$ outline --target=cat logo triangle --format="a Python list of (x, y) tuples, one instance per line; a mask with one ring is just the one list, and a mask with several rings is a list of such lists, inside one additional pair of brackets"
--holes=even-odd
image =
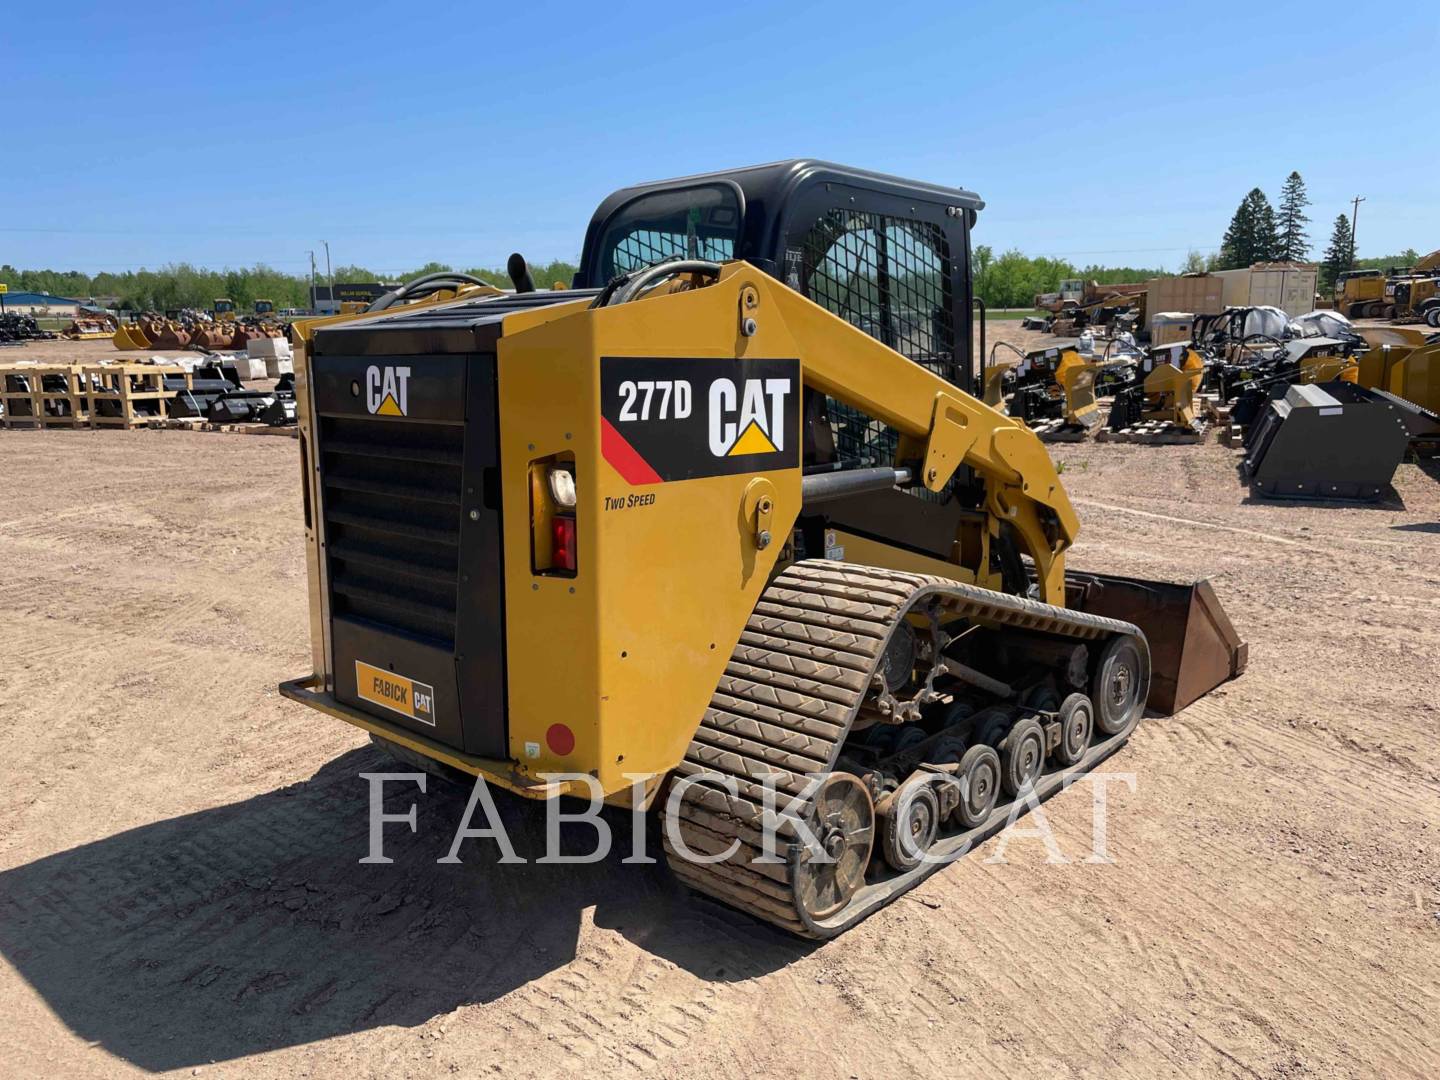
[(752, 420), (728, 452), (726, 456), (735, 456), (765, 453), (776, 453), (777, 449), (756, 421)]
[(394, 396), (390, 394), (386, 394), (382, 402), (376, 411), (378, 415), (399, 416), (404, 415), (399, 406)]

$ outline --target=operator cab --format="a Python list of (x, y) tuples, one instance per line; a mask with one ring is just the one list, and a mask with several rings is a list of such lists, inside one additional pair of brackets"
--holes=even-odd
[(973, 368), (969, 233), (984, 202), (971, 191), (922, 183), (815, 160), (795, 160), (638, 185), (617, 191), (601, 203), (588, 227), (576, 288), (600, 288), (618, 277), (668, 259), (745, 260), (888, 346), (968, 391), (978, 383)]
[[(814, 160), (793, 160), (628, 187), (602, 201), (588, 227), (575, 287), (596, 289), (666, 259), (744, 260), (874, 338), (968, 393), (983, 385), (974, 352), (970, 232), (984, 203), (975, 193)], [(824, 514), (801, 519), (798, 528), (811, 555), (833, 548), (825, 539), (838, 529), (877, 535), (931, 557), (948, 558), (962, 517), (976, 515), (981, 494), (968, 467), (960, 468), (945, 493), (929, 492), (921, 486), (867, 493), (827, 503)], [(895, 464), (898, 433), (852, 406), (807, 389), (803, 396), (803, 460), (807, 473)]]

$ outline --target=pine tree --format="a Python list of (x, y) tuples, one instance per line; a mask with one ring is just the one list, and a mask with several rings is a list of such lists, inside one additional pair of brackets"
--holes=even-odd
[(1235, 269), (1250, 265), (1254, 241), (1254, 226), (1253, 211), (1248, 195), (1238, 206), (1224, 235), (1215, 267), (1220, 270)]
[(1310, 204), (1303, 180), (1298, 171), (1292, 171), (1283, 186), (1278, 216), (1279, 242), (1279, 259), (1300, 262), (1307, 260), (1310, 245), (1308, 234), (1305, 229), (1310, 220), (1303, 209)]
[(1275, 261), (1281, 258), (1282, 245), (1279, 228), (1274, 210), (1268, 199), (1260, 189), (1253, 189), (1247, 197), (1253, 201), (1255, 222), (1254, 262), (1262, 262)]
[(1246, 195), (1237, 209), (1223, 238), (1219, 257), (1217, 261), (1219, 269), (1233, 269), (1248, 268), (1255, 262), (1276, 260), (1281, 249), (1275, 214), (1267, 198), (1259, 188), (1254, 188)]
[(1336, 217), (1329, 243), (1324, 255), (1321, 277), (1323, 291), (1328, 292), (1332, 289), (1339, 274), (1352, 268), (1354, 259), (1351, 226), (1347, 215), (1342, 213)]

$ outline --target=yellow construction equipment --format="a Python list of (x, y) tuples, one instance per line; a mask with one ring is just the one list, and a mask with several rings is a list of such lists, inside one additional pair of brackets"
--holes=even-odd
[(1440, 335), (1426, 335), (1416, 327), (1395, 327), (1379, 329), (1363, 329), (1359, 332), (1370, 342), (1372, 348), (1358, 356), (1355, 380), (1361, 387), (1385, 391), (1433, 413), (1440, 413)]
[(1349, 319), (1378, 318), (1384, 313), (1386, 280), (1384, 272), (1379, 269), (1365, 269), (1341, 272), (1336, 279), (1333, 307)]
[(298, 324), (294, 340), (314, 674), (281, 687), (286, 696), (366, 730), (396, 758), (441, 774), (477, 777), (532, 799), (574, 794), (660, 814), (672, 873), (694, 889), (804, 937), (828, 938), (867, 916), (1120, 747), (1147, 708), (1172, 712), (1244, 667), (1244, 651), (1207, 584), (1177, 586), (1066, 571), (1080, 523), (1045, 448), (1024, 425), (976, 399), (968, 240), (982, 202), (975, 194), (812, 161), (794, 161), (623, 189), (601, 203), (588, 229), (574, 290), (538, 292), (513, 258), (514, 295), (461, 284), (443, 301), (417, 281), (364, 314)]
[(1413, 267), (1391, 268), (1386, 279), (1384, 289), (1384, 316), (1399, 321), (1423, 321), (1440, 328), (1440, 248), (1415, 261)]
[[(1021, 381), (1012, 396), (1008, 411), (1010, 415), (1022, 420), (1045, 441), (1081, 441), (1101, 423), (1101, 417), (1096, 400), (1096, 382), (1099, 374), (1108, 369), (1106, 364), (1083, 357), (1074, 343), (1029, 350), (1019, 363)], [(988, 396), (990, 372), (996, 365), (993, 360), (986, 373)], [(996, 347), (1013, 347), (1001, 341)]]
[(1141, 383), (1117, 392), (1112, 403), (1108, 421), (1110, 432), (1131, 432), (1153, 435), (1158, 441), (1198, 439), (1203, 433), (1197, 413), (1198, 394), (1205, 370), (1204, 357), (1188, 341), (1148, 349), (1145, 371)]

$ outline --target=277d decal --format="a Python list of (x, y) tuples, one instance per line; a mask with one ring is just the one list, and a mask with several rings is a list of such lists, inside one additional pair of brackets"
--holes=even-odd
[(800, 380), (798, 359), (696, 359), (605, 357), (601, 362), (602, 454), (629, 484), (637, 485), (794, 467), (799, 463)]

